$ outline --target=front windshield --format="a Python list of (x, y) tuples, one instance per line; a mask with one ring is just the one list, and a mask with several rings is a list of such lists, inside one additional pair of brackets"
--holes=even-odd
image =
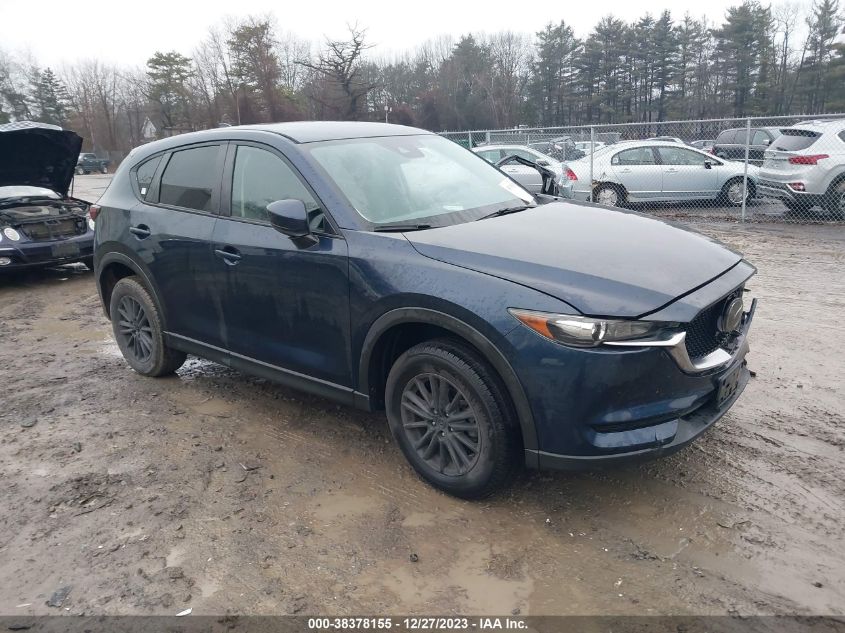
[(58, 199), (61, 197), (55, 192), (46, 188), (30, 186), (16, 186), (0, 186), (0, 200), (5, 199), (30, 197)]
[(364, 219), (376, 225), (413, 222), (439, 226), (472, 220), (495, 210), (534, 203), (531, 195), (484, 160), (449, 140), (435, 135), (416, 135), (367, 138), (315, 143), (306, 149)]

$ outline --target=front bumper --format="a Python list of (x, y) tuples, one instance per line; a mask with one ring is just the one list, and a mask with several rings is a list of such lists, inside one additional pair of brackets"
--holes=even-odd
[(537, 451), (536, 457), (530, 456), (531, 461), (536, 461), (539, 469), (558, 470), (584, 470), (633, 463), (655, 459), (673, 454), (691, 443), (715, 424), (730, 408), (743, 392), (750, 378), (750, 373), (743, 357), (738, 370), (740, 374), (737, 388), (731, 398), (717, 408), (714, 399), (691, 413), (657, 425), (638, 430), (641, 436), (636, 443), (644, 442), (653, 445), (624, 452), (584, 456), (574, 455), (566, 455)]
[[(707, 366), (685, 366), (683, 360), (669, 347), (602, 347), (585, 350), (569, 348), (553, 343), (524, 327), (519, 327), (508, 335), (519, 354), (515, 367), (531, 404), (535, 422), (538, 450), (526, 450), (526, 465), (549, 469), (583, 469), (660, 457), (681, 449), (702, 434), (727, 412), (745, 388), (750, 377), (745, 358), (749, 350), (747, 336), (754, 313), (753, 305), (745, 314), (740, 334), (734, 343), (733, 352), (711, 360)], [(730, 378), (734, 390), (718, 404), (720, 385)]]
[(26, 241), (12, 242), (7, 239), (0, 242), (0, 258), (11, 258), (11, 263), (0, 266), (0, 272), (20, 270), (51, 265), (58, 265), (76, 262), (93, 256), (94, 232), (89, 229), (84, 234), (63, 239), (36, 241)]

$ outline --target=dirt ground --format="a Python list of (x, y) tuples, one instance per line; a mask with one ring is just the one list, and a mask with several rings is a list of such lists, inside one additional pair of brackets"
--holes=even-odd
[[(699, 441), (670, 459), (593, 474), (528, 473), (504, 494), (482, 503), (461, 502), (433, 491), (416, 478), (391, 441), (383, 416), (361, 413), (193, 358), (173, 378), (147, 379), (132, 372), (121, 359), (99, 305), (91, 273), (83, 267), (57, 269), (0, 280), (0, 613), (174, 614), (191, 606), (194, 614), (725, 614), (845, 614), (844, 463), (845, 227), (760, 225), (749, 228), (706, 226), (700, 228), (743, 251), (760, 270), (750, 286), (760, 302), (751, 338), (750, 366), (757, 374), (733, 410)], [(55, 591), (69, 587), (69, 595), (47, 606)], [(90, 176), (88, 194), (107, 180)]]

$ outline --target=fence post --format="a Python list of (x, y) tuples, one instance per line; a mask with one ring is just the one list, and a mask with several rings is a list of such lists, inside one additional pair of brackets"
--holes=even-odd
[(468, 143), (468, 149), (472, 149), (473, 145), (472, 140), (472, 134), (469, 130), (467, 133)]
[(594, 184), (594, 153), (592, 150), (594, 149), (595, 133), (594, 126), (590, 126), (590, 157), (589, 180), (590, 180), (589, 187), (589, 201), (594, 202), (593, 196)]
[(748, 187), (748, 172), (749, 154), (751, 135), (751, 119), (749, 116), (746, 121), (746, 135), (744, 157), (743, 189), (742, 191), (741, 222), (745, 223), (746, 215), (746, 206)]

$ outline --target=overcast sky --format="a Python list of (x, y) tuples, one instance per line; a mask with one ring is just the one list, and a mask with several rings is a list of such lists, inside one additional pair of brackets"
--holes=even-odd
[(77, 2), (66, 0), (0, 0), (0, 47), (13, 52), (30, 51), (41, 64), (58, 67), (81, 58), (94, 58), (123, 65), (143, 65), (155, 50), (175, 50), (188, 55), (210, 26), (227, 16), (273, 13), (281, 30), (290, 30), (305, 39), (321, 41), (324, 36), (343, 36), (347, 22), (368, 28), (368, 39), (378, 47), (372, 53), (379, 56), (407, 49), (440, 34), (458, 35), (468, 32), (510, 30), (533, 33), (548, 22), (563, 19), (575, 29), (577, 35), (584, 36), (603, 15), (612, 14), (626, 21), (632, 21), (649, 11), (654, 15), (669, 7), (677, 20), (687, 12), (696, 17), (706, 16), (711, 22), (720, 22), (728, 6), (739, 4), (741, 0), (655, 0), (641, 2), (630, 0), (603, 0), (596, 2), (577, 0), (502, 1), (498, 0), (304, 0), (84, 0)]

